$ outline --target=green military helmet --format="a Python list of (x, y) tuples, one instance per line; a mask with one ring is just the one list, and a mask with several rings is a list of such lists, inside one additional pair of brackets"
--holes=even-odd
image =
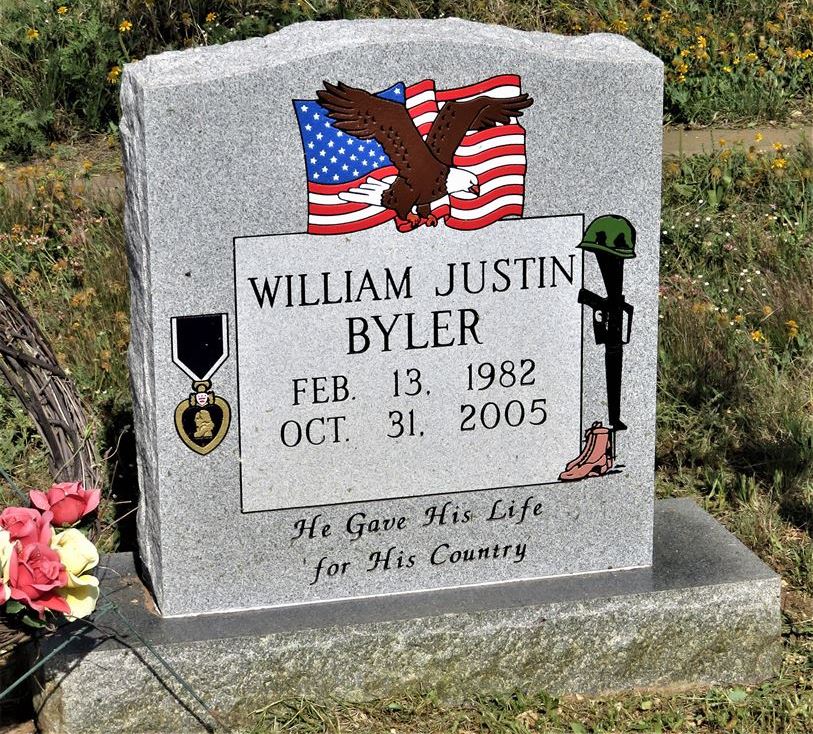
[(627, 219), (618, 215), (604, 215), (593, 220), (588, 227), (578, 247), (588, 251), (603, 252), (625, 259), (635, 257), (635, 251), (636, 233), (635, 229)]

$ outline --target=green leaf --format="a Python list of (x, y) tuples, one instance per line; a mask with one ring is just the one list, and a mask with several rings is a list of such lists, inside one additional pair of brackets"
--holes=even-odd
[(652, 709), (653, 703), (651, 700), (645, 700), (640, 703), (640, 709), (644, 711)]
[(21, 619), (24, 624), (33, 628), (40, 629), (46, 626), (43, 622), (26, 614)]
[(571, 722), (570, 727), (573, 734), (588, 734), (586, 727), (582, 724), (578, 722)]
[(679, 183), (674, 183), (673, 187), (678, 194), (685, 197), (690, 197), (694, 195), (694, 188), (688, 185)]
[(5, 606), (5, 611), (9, 614), (16, 614), (21, 611), (25, 609), (25, 606), (17, 600), (9, 600)]
[(733, 703), (741, 703), (748, 697), (748, 693), (743, 689), (737, 688), (728, 692), (727, 696), (729, 700)]

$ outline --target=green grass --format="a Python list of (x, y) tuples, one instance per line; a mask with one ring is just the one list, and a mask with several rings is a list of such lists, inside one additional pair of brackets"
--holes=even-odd
[(300, 700), (277, 702), (258, 712), (252, 734), (269, 734), (279, 732), (302, 734), (357, 732), (361, 734), (531, 734), (535, 732), (590, 734), (617, 732), (693, 732), (699, 734), (726, 732), (747, 734), (807, 734), (813, 725), (813, 690), (811, 686), (809, 659), (812, 646), (808, 643), (788, 646), (780, 677), (761, 686), (722, 688), (678, 694), (650, 693), (595, 698), (573, 697), (558, 698), (542, 694), (531, 696), (521, 695), (476, 699), (463, 706), (453, 707), (439, 705), (431, 693), (419, 693), (401, 698), (356, 705), (343, 702), (318, 703)]
[(120, 70), (125, 63), (165, 50), (220, 43), (268, 34), (301, 20), (374, 17), (428, 18), (456, 16), (487, 23), (573, 35), (595, 32), (623, 33), (662, 59), (666, 66), (664, 116), (666, 122), (691, 123), (813, 119), (813, 0), (693, 0), (654, 2), (563, 0), (251, 0), (73, 0), (0, 0), (0, 156), (26, 156), (42, 151), (47, 142), (115, 128), (118, 118), (117, 98)]

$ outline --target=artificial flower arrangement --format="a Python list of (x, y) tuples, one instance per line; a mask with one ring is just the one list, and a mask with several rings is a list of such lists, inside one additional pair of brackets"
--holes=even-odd
[(98, 507), (101, 490), (84, 488), (81, 482), (64, 482), (53, 485), (47, 492), (31, 491), (29, 497), (33, 508), (8, 507), (0, 513), (0, 609), (32, 626), (44, 626), (47, 613), (61, 614), (70, 619), (86, 617), (94, 611), (99, 594), (98, 579), (89, 572), (100, 562), (97, 548), (76, 525)]

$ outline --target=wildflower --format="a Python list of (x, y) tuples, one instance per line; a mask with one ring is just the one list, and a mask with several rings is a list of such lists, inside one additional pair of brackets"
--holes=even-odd
[(752, 63), (757, 61), (758, 57), (756, 53), (752, 52), (746, 54), (744, 58), (746, 62), (750, 62)]
[(733, 68), (730, 66), (725, 65), (725, 66), (721, 67), (724, 72), (729, 74), (733, 72)]
[(678, 83), (684, 83), (686, 80), (686, 75), (682, 73), (680, 74), (679, 74), (677, 79)]
[(784, 149), (784, 145), (780, 142), (774, 142), (772, 145), (774, 149), (778, 152), (780, 152)]
[(133, 27), (132, 22), (126, 19), (119, 24), (118, 29), (120, 33), (126, 33), (131, 31)]
[(39, 31), (35, 28), (28, 28), (26, 31), (26, 38), (30, 41), (36, 41), (39, 37)]
[(796, 320), (790, 319), (785, 322), (787, 329), (787, 333), (788, 339), (795, 339), (798, 335), (799, 329), (798, 324)]
[(117, 83), (121, 74), (121, 67), (115, 64), (110, 70), (107, 75), (107, 81), (111, 84)]
[(621, 18), (618, 18), (612, 21), (611, 25), (611, 29), (617, 33), (622, 34), (626, 32), (629, 27), (627, 21)]
[(707, 41), (706, 37), (702, 35), (698, 35), (696, 38), (696, 44), (698, 48), (705, 49), (707, 46)]
[(651, 23), (653, 19), (653, 17), (652, 13), (645, 13), (642, 17), (643, 21), (647, 23)]
[(772, 315), (774, 311), (773, 310), (771, 306), (765, 305), (762, 308), (762, 312), (764, 317), (766, 318)]
[(750, 337), (755, 343), (759, 343), (764, 341), (764, 336), (761, 330), (757, 329), (750, 332)]
[(772, 160), (771, 165), (772, 169), (782, 169), (786, 168), (787, 164), (787, 160), (783, 157), (777, 157)]
[(754, 141), (759, 142), (763, 140), (764, 136), (761, 132), (757, 131), (754, 136)]
[(744, 321), (744, 317), (742, 313), (739, 313), (734, 316), (733, 322), (737, 324), (738, 325), (742, 324)]
[(217, 18), (217, 13), (213, 12), (209, 12), (206, 16), (205, 18), (205, 22), (208, 23), (214, 23)]
[(68, 13), (69, 9), (67, 6), (63, 5), (57, 8), (56, 12), (61, 15), (64, 15)]
[(85, 159), (82, 163), (82, 168), (85, 173), (87, 173), (92, 169), (93, 165), (92, 161), (88, 160), (90, 159)]

